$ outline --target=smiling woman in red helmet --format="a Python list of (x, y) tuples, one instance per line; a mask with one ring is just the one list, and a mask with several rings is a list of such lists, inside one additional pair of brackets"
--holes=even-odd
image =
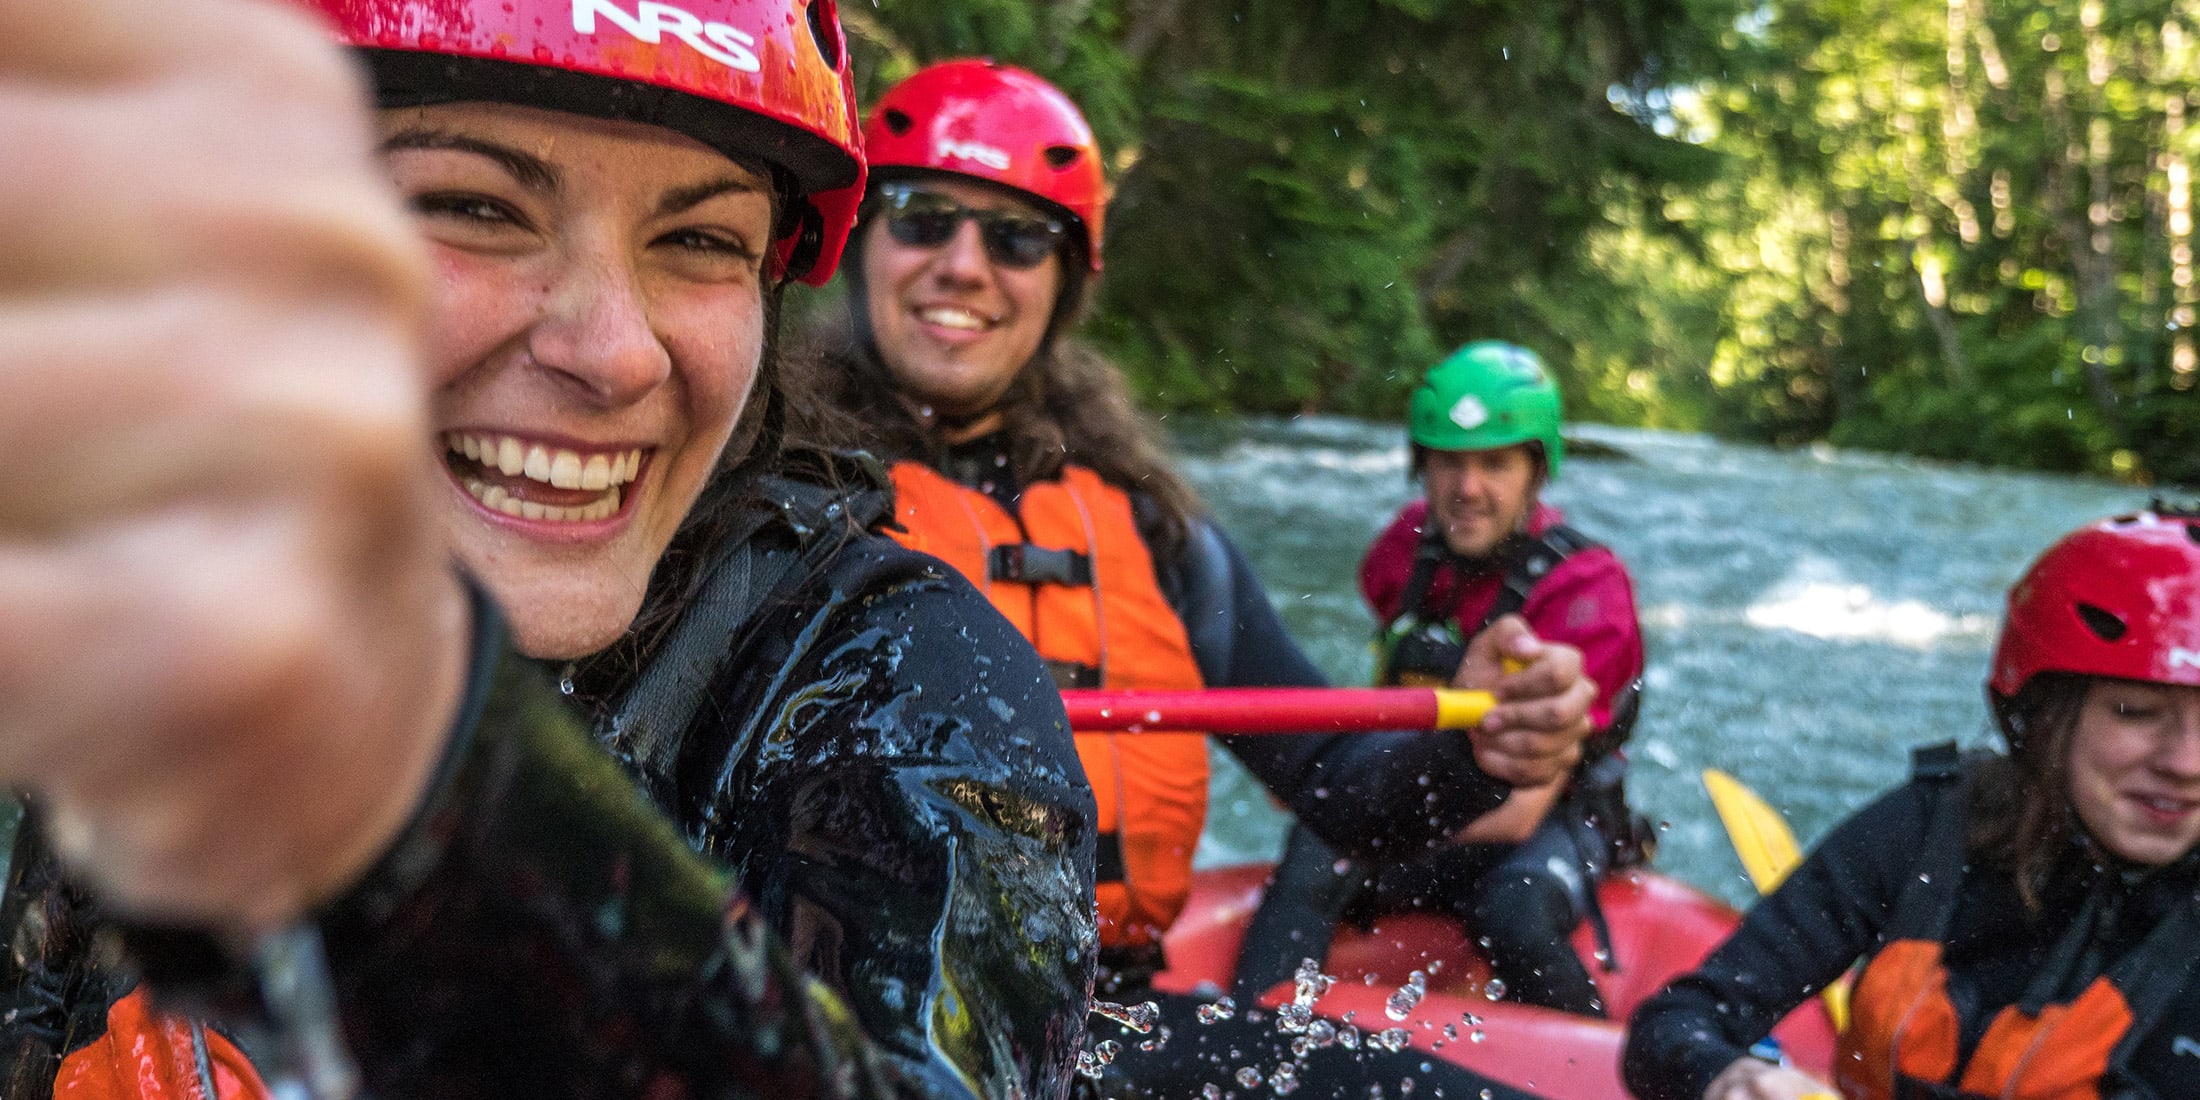
[[(937, 563), (867, 531), (885, 517), (885, 488), (861, 467), (788, 441), (772, 343), (781, 286), (831, 276), (863, 188), (842, 39), (830, 0), (313, 0), (323, 26), (260, 0), (93, 1), (0, 9), (0, 144), (44, 151), (0, 166), (0, 455), (39, 489), (0, 488), (0, 781), (29, 793), (33, 809), (9, 863), (0, 969), (0, 1095), (235, 1099), (263, 1092), (259, 1074), (343, 1095), (336, 1039), (347, 1041), (368, 1094), (387, 1097), (1059, 1096), (1067, 1092), (1091, 976), (1091, 801), (1043, 667), (975, 591)], [(381, 110), (368, 116), (328, 31), (363, 63)]]
[(1915, 779), (1842, 823), (1698, 970), (1637, 1010), (1625, 1063), (1628, 1085), (1646, 1100), (1724, 1100), (1832, 1095), (1825, 1084), (1744, 1054), (1786, 1012), (1864, 958), (1834, 1075), (1847, 1100), (1895, 1100), (1902, 1097), (2163, 1098), (2200, 1094), (2200, 656), (2200, 514), (2157, 510), (2099, 522), (2067, 535), (2038, 559), (2013, 588), (1988, 682), (1988, 697), (2010, 752), (1959, 757), (1950, 745), (1919, 751)]
[[(873, 180), (849, 252), (851, 332), (824, 356), (815, 386), (853, 420), (850, 431), (891, 461), (902, 541), (957, 565), (1033, 643), (1063, 687), (1315, 686), (1323, 680), (1284, 632), (1257, 577), (1173, 472), (1112, 367), (1066, 337), (1101, 266), (1105, 197), (1101, 152), (1080, 112), (1060, 90), (1021, 68), (963, 59), (926, 67), (882, 96), (864, 127)], [(1121, 1054), (1101, 1087), (1124, 1094), (1189, 1097), (1247, 1063), (1304, 1062), (1299, 1078), (1308, 1095), (1366, 1097), (1370, 1084), (1419, 1077), (1454, 1096), (1513, 1094), (1448, 1067), (1420, 1070), (1418, 1057), (1336, 1048), (1294, 1055), (1289, 1036), (1252, 1021), (1198, 1022), (1194, 998), (1154, 993), (1146, 983), (1164, 965), (1159, 941), (1186, 901), (1194, 848), (1207, 811), (1206, 739), (1189, 732), (1077, 738), (1101, 811), (1098, 861), (1102, 996), (1159, 1001), (1168, 1042)], [(1477, 734), (1221, 738), (1221, 742), (1306, 821), (1343, 849), (1437, 839), (1502, 801), (1513, 787), (1558, 776), (1578, 754), (1591, 687), (1573, 649), (1540, 644), (1516, 617), (1483, 638), (1472, 661), (1506, 701)], [(1500, 654), (1530, 665), (1499, 682)], [(1121, 1038), (1113, 1024), (1100, 1023), (1094, 1039)]]

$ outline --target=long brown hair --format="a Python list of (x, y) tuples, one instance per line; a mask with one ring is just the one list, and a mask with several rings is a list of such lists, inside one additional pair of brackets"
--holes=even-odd
[(1971, 782), (1969, 840), (1972, 851), (1989, 865), (2011, 875), (2027, 908), (2038, 912), (2047, 883), (2079, 851), (2082, 837), (2069, 796), (2068, 763), (2083, 704), (2092, 682), (2089, 677), (2051, 672), (2034, 677), (2014, 698), (1996, 701), (1997, 716), (2014, 749), (2007, 755), (1990, 755), (1979, 760)]
[[(1081, 249), (1067, 246), (1060, 256), (1063, 282), (1046, 336), (998, 404), (1013, 477), (1023, 486), (1053, 478), (1069, 463), (1089, 467), (1111, 485), (1148, 498), (1159, 508), (1163, 554), (1182, 544), (1201, 509), (1195, 492), (1173, 471), (1159, 431), (1138, 407), (1118, 370), (1097, 351), (1066, 334), (1083, 314), (1091, 290)], [(937, 466), (945, 446), (935, 430), (902, 402), (869, 327), (862, 258), (872, 221), (868, 211), (851, 238), (841, 269), (847, 288), (847, 318), (788, 359), (791, 418), (809, 435), (841, 445), (867, 449), (889, 461), (909, 459)]]

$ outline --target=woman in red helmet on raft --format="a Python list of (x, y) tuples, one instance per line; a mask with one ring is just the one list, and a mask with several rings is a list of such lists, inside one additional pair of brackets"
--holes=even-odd
[[(0, 145), (40, 152), (0, 162), (0, 451), (14, 476), (0, 491), (0, 776), (34, 807), (9, 863), (0, 972), (0, 1095), (69, 1098), (350, 1096), (345, 1043), (368, 1095), (384, 1097), (1061, 1097), (1069, 1090), (1092, 976), (1091, 799), (1044, 668), (976, 592), (948, 569), (865, 530), (886, 515), (883, 482), (785, 441), (772, 327), (784, 283), (830, 276), (863, 187), (842, 38), (829, 0), (320, 0), (286, 6), (251, 0), (0, 5)], [(331, 30), (371, 80), (381, 111), (370, 116)]]
[(1914, 779), (1839, 825), (1708, 961), (1636, 1011), (1625, 1061), (1627, 1085), (1645, 1100), (1766, 1100), (1833, 1095), (1827, 1084), (1745, 1054), (1787, 1011), (1864, 959), (1834, 1070), (1840, 1097), (1855, 1100), (1910, 1097), (2165, 1098), (2200, 1094), (2200, 772), (2200, 514), (2157, 509), (2099, 522), (2068, 535), (2039, 558), (2013, 588), (1986, 686), (2008, 753), (1957, 755), (1952, 745), (1918, 751)]
[[(1078, 109), (1060, 90), (1021, 68), (964, 59), (927, 67), (884, 94), (867, 119), (864, 144), (874, 173), (847, 264), (853, 332), (824, 354), (816, 387), (892, 465), (901, 541), (957, 565), (1034, 644), (1062, 687), (1320, 686), (1322, 678), (1285, 634), (1252, 570), (1172, 471), (1113, 368), (1066, 338), (1101, 267), (1105, 193), (1100, 150)], [(1159, 941), (1187, 899), (1193, 851), (1207, 811), (1206, 739), (1188, 732), (1079, 736), (1077, 746), (1100, 807), (1101, 997), (1159, 1001), (1169, 1037), (1157, 1050), (1124, 1050), (1101, 1087), (1157, 1096), (1190, 1096), (1257, 1061), (1264, 1075), (1289, 1062), (1310, 1095), (1366, 1097), (1369, 1083), (1423, 1076), (1439, 1087), (1452, 1068), (1421, 1072), (1418, 1057), (1336, 1047), (1298, 1055), (1268, 1023), (1199, 1024), (1194, 999), (1155, 994), (1146, 983), (1164, 964)], [(1593, 686), (1581, 675), (1578, 652), (1538, 642), (1517, 618), (1492, 631), (1468, 659), (1505, 701), (1481, 732), (1460, 734), (1220, 738), (1302, 820), (1343, 849), (1439, 839), (1502, 802), (1515, 785), (1549, 781), (1577, 757)], [(1487, 1084), (1457, 1070), (1450, 1095), (1471, 1096)], [(1114, 1023), (1097, 1022), (1094, 1039), (1124, 1038)], [(1523, 671), (1500, 677), (1500, 657), (1529, 662)]]

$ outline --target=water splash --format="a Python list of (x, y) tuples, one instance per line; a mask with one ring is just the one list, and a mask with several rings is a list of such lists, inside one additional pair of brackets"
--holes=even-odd
[(1113, 1021), (1130, 1031), (1145, 1035), (1152, 1031), (1160, 1016), (1160, 1010), (1157, 1002), (1147, 1001), (1130, 1006), (1096, 999), (1090, 1009), (1090, 1013)]
[(1385, 1004), (1385, 1013), (1392, 1021), (1404, 1021), (1418, 1005), (1427, 992), (1427, 974), (1420, 970), (1415, 970), (1410, 973), (1406, 983), (1390, 995)]
[(1102, 1040), (1091, 1049), (1078, 1052), (1076, 1072), (1089, 1079), (1098, 1080), (1103, 1076), (1106, 1067), (1113, 1063), (1121, 1051), (1121, 1045), (1113, 1040)]

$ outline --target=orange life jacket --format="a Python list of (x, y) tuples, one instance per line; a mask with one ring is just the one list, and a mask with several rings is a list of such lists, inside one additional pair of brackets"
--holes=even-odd
[[(1887, 930), (1887, 943), (1869, 960), (1854, 990), (1850, 1028), (1841, 1036), (1834, 1071), (1845, 1100), (2099, 1100), (2113, 1094), (2135, 1043), (2151, 1031), (2190, 977), (2200, 921), (2194, 902), (2181, 905), (2133, 949), (2066, 1002), (2048, 1003), (2032, 995), (1997, 1012), (1967, 1060), (1960, 1056), (1962, 1022), (1950, 993), (1943, 951), (1964, 874), (1966, 785), (1958, 780), (1952, 747), (1937, 747), (1919, 753), (1919, 775), (1947, 780), (1926, 836), (1920, 874), (1904, 886)], [(2067, 967), (2051, 961), (2045, 973), (2059, 976)], [(2090, 913), (2076, 922), (2090, 928)]]
[(134, 990), (109, 1008), (105, 1033), (64, 1058), (53, 1089), (54, 1100), (267, 1100), (270, 1094), (243, 1053), (217, 1032), (183, 1018), (154, 1011), (143, 990)]
[[(1136, 529), (1129, 496), (1084, 467), (1068, 466), (1057, 479), (1026, 487), (1014, 515), (989, 496), (956, 483), (922, 464), (904, 461), (892, 469), (902, 544), (946, 560), (964, 574), (1035, 647), (1062, 687), (1192, 689), (1204, 686), (1184, 628), (1158, 587), (1150, 551)], [(1192, 858), (1207, 809), (1208, 765), (1204, 736), (1197, 733), (1077, 734), (1076, 747), (1097, 800), (1101, 833), (1098, 858), (1100, 930), (1103, 946), (1136, 946), (1154, 943), (1181, 911), (1189, 892)]]

